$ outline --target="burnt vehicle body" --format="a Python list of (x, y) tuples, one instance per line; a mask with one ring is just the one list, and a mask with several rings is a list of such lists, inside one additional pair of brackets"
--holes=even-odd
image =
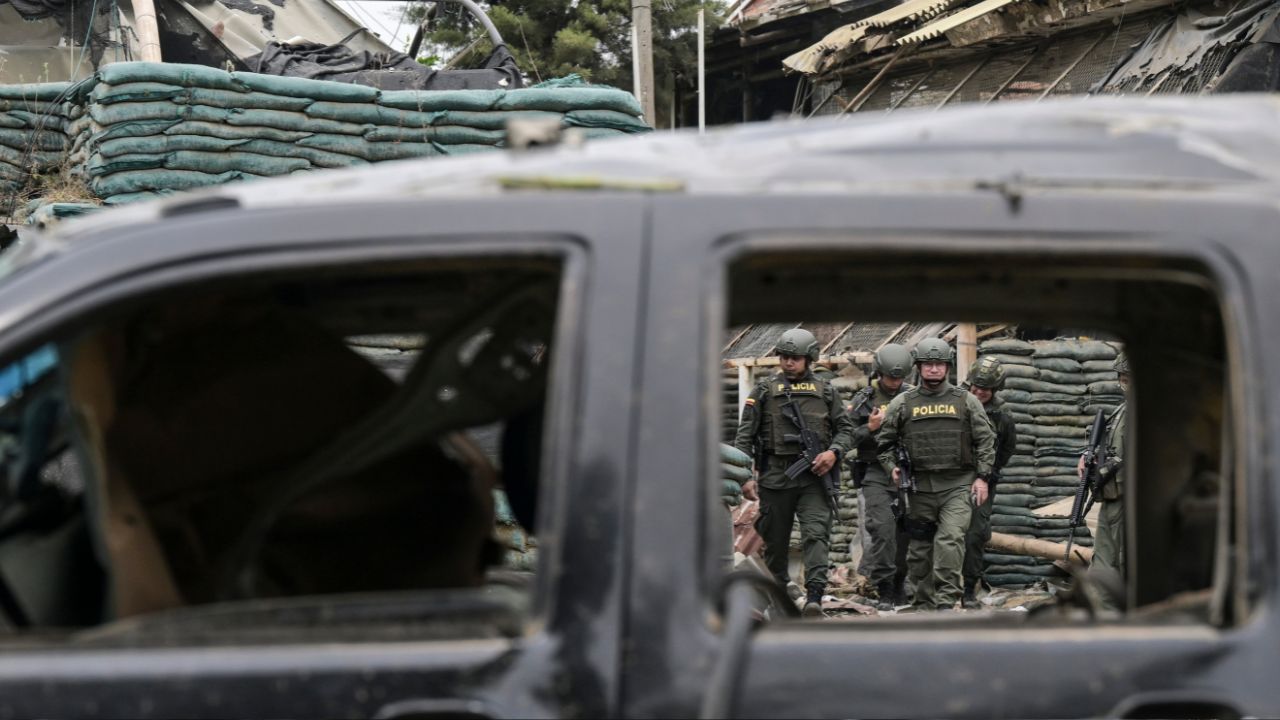
[[(251, 276), (321, 276), (370, 262), (406, 268), (423, 261), (555, 258), (560, 279), (554, 358), (547, 377), (536, 522), (541, 556), (526, 618), (494, 624), (482, 611), (482, 597), (394, 604), (336, 596), (220, 611), (217, 598), (153, 622), (144, 605), (122, 620), (119, 589), (96, 631), (15, 633), (0, 645), (0, 713), (7, 716), (326, 717), (799, 715), (809, 717), (942, 715), (960, 717), (1280, 715), (1280, 695), (1270, 677), (1280, 655), (1276, 620), (1275, 399), (1280, 376), (1266, 319), (1280, 297), (1277, 189), (1280, 105), (1266, 98), (1093, 101), (954, 110), (837, 122), (749, 127), (711, 136), (660, 136), (504, 156), (410, 163), (226, 188), (92, 217), (10, 249), (0, 293), (0, 352), (5, 364), (158, 294)], [(992, 316), (1112, 326), (1128, 340), (1135, 369), (1139, 507), (1131, 508), (1129, 613), (1119, 621), (1070, 622), (1055, 616), (920, 616), (883, 624), (775, 623), (752, 634), (721, 568), (721, 509), (713, 485), (721, 329), (744, 318), (784, 319), (823, 303), (870, 317)], [(1179, 568), (1178, 539), (1195, 530), (1178, 511), (1182, 483), (1192, 466), (1212, 466), (1222, 490), (1210, 500), (1209, 551), (1191, 567)], [(113, 549), (94, 546), (108, 577)], [(475, 634), (447, 630), (469, 622), (483, 628)]]

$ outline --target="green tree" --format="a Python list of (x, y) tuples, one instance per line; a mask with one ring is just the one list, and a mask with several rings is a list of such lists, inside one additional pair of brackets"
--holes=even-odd
[[(534, 82), (576, 73), (588, 81), (632, 90), (631, 0), (490, 0), (479, 2), (491, 18), (523, 72)], [(674, 96), (679, 106), (690, 100), (696, 90), (696, 30), (698, 9), (706, 9), (707, 35), (722, 22), (723, 5), (719, 2), (698, 0), (657, 0), (652, 6), (657, 117), (657, 127), (669, 127)], [(408, 18), (429, 23), (420, 55), (435, 55), (445, 60), (436, 67), (475, 68), (493, 48), (480, 24), (458, 3), (416, 1), (408, 8)]]

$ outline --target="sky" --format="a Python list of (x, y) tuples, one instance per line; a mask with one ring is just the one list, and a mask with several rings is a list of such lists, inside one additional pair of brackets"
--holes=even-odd
[(403, 52), (412, 38), (414, 28), (411, 23), (404, 20), (404, 12), (407, 2), (368, 0), (336, 0), (351, 16), (379, 35), (396, 50)]

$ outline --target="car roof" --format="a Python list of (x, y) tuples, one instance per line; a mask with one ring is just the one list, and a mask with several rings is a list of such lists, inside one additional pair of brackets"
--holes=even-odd
[(826, 195), (972, 192), (976, 189), (1040, 188), (1113, 194), (1162, 192), (1271, 196), (1280, 170), (1280, 100), (1268, 94), (1188, 97), (1077, 97), (1041, 102), (1015, 102), (801, 120), (786, 120), (713, 129), (703, 136), (686, 130), (590, 142), (583, 145), (402, 161), (219, 186), (61, 222), (12, 263), (54, 252), (76, 238), (202, 208), (295, 209), (336, 204), (485, 198), (506, 193), (610, 191), (696, 195)]

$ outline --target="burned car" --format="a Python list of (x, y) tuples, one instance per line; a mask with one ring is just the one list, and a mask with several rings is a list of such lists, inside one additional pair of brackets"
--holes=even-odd
[[(1265, 318), (1272, 302), (1280, 105), (1268, 98), (1063, 101), (748, 127), (707, 135), (673, 134), (491, 156), (401, 163), (214, 189), (76, 219), (0, 254), (0, 365), (15, 369), (3, 406), (8, 480), (0, 521), (1, 715), (93, 717), (916, 716), (1019, 717), (1274, 715), (1276, 533), (1270, 440), (1277, 435)], [(760, 581), (725, 569), (725, 515), (716, 468), (722, 411), (720, 358), (728, 328), (797, 318), (912, 321), (940, 317), (1106, 328), (1124, 341), (1133, 366), (1125, 611), (1109, 616), (1068, 598), (1038, 611), (756, 622), (750, 610)], [(539, 549), (533, 572), (499, 571), (491, 490), (500, 485)]]

